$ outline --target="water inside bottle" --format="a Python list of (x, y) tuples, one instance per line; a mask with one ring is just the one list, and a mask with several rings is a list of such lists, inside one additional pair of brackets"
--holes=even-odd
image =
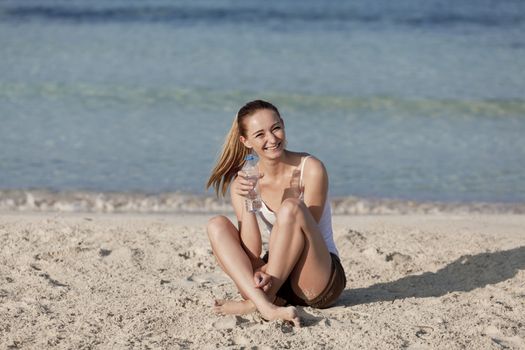
[(262, 206), (261, 200), (258, 198), (254, 198), (256, 199), (246, 199), (245, 203), (246, 205), (246, 210), (253, 213), (255, 212), (259, 212)]

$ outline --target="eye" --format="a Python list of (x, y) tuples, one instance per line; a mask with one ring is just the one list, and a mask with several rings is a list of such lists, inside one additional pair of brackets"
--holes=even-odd
[(254, 136), (257, 138), (261, 137), (264, 135), (261, 133), (259, 133)]
[(275, 130), (280, 130), (281, 128), (281, 126), (276, 126), (272, 129)]

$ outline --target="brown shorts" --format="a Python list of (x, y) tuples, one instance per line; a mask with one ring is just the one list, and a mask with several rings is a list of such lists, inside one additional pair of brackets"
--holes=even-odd
[[(331, 276), (330, 277), (327, 285), (320, 295), (312, 300), (304, 300), (295, 293), (292, 288), (290, 278), (286, 280), (277, 293), (277, 297), (284, 299), (290, 305), (308, 306), (321, 309), (331, 306), (338, 298), (346, 286), (346, 278), (345, 273), (338, 256), (332, 253), (330, 253), (332, 260)], [(266, 253), (262, 259), (267, 263), (268, 259), (268, 253)]]

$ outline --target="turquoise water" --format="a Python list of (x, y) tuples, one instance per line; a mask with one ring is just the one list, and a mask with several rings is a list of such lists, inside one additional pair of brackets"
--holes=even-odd
[(413, 1), (366, 3), (326, 2), (238, 2), (94, 1), (90, 3), (77, 1), (0, 1), (0, 189), (30, 189), (165, 192), (179, 191), (200, 194), (236, 110), (247, 100), (265, 97), (279, 106), (285, 119), (290, 149), (307, 151), (321, 158), (329, 169), (332, 195), (450, 201), (525, 202), (525, 5), (520, 1), (469, 1), (459, 4), (449, 1), (435, 1), (425, 4)]

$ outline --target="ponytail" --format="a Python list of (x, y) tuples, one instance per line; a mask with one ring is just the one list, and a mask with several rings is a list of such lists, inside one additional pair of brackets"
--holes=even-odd
[(206, 188), (213, 186), (218, 197), (221, 193), (224, 197), (231, 182), (237, 173), (242, 167), (245, 157), (250, 153), (250, 149), (246, 147), (241, 143), (240, 138), (241, 134), (239, 128), (237, 117), (234, 120), (230, 130), (225, 139), (219, 159), (210, 176), (207, 183)]
[(225, 139), (219, 159), (213, 170), (206, 184), (206, 189), (213, 186), (217, 196), (225, 196), (228, 188), (236, 174), (243, 166), (245, 158), (251, 151), (240, 140), (240, 135), (244, 136), (243, 122), (245, 118), (252, 115), (259, 110), (264, 109), (268, 109), (273, 111), (281, 118), (278, 109), (272, 104), (268, 102), (260, 100), (256, 100), (247, 103), (239, 110)]

